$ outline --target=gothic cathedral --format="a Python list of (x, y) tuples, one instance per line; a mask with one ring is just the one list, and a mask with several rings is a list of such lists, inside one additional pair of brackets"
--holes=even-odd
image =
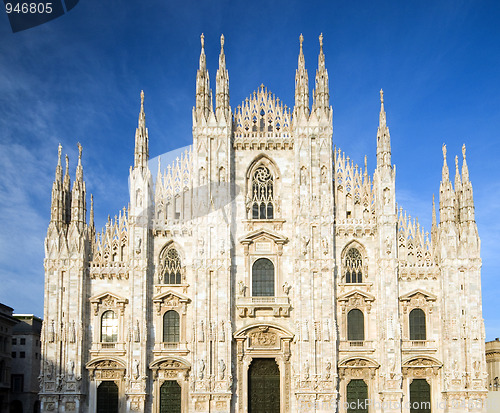
[(134, 166), (130, 168), (130, 204), (96, 233), (92, 197), (89, 218), (80, 144), (75, 179), (71, 187), (67, 156), (65, 174), (61, 162), (61, 146), (52, 191), (51, 218), (45, 243), (45, 297), (40, 398), (43, 412), (140, 412), (155, 413), (206, 412), (287, 413), (291, 412), (410, 413), (485, 411), (482, 405), (486, 397), (485, 339), (481, 305), (480, 244), (474, 214), (473, 193), (463, 146), (461, 168), (457, 156), (454, 184), (450, 181), (445, 145), (439, 196), (439, 223), (434, 209), (430, 236), (396, 204), (395, 167), (391, 163), (391, 146), (382, 90), (377, 140), (376, 169), (372, 175), (349, 159), (341, 150), (332, 148), (333, 121), (322, 35), (311, 105), (301, 37), (295, 81), (295, 105), (291, 110), (262, 85), (237, 107), (232, 109), (222, 36), (214, 108), (202, 37), (202, 46), (196, 80), (196, 103), (193, 109), (193, 145), (166, 167), (158, 162), (158, 173), (151, 172), (143, 93), (135, 142)]

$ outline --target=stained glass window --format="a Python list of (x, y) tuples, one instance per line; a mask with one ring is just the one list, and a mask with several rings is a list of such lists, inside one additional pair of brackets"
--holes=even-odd
[(261, 166), (254, 172), (252, 184), (252, 219), (273, 219), (274, 215), (274, 179), (268, 168), (264, 166)]
[(345, 264), (345, 283), (362, 283), (362, 257), (359, 251), (355, 248), (350, 248), (347, 253), (345, 259), (344, 266)]
[(179, 254), (175, 248), (169, 248), (166, 253), (163, 263), (163, 280), (165, 284), (181, 284), (181, 262)]

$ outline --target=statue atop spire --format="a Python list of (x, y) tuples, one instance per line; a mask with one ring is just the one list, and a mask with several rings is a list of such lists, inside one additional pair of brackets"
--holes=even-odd
[(202, 33), (200, 37), (201, 41), (201, 50), (199, 64), (199, 68), (197, 72), (196, 83), (196, 114), (199, 120), (201, 115), (206, 119), (210, 113), (211, 103), (211, 92), (209, 82), (209, 76), (206, 65), (206, 58), (204, 48), (204, 34)]
[(225, 39), (223, 34), (221, 34), (220, 42), (221, 44), (221, 49), (219, 57), (219, 67), (217, 71), (216, 80), (216, 117), (219, 121), (223, 116), (227, 122), (229, 119), (230, 112), (229, 101), (229, 83), (228, 72), (226, 68), (226, 64), (224, 50), (224, 43)]
[(379, 118), (379, 125), (377, 135), (377, 168), (384, 166), (385, 167), (391, 167), (391, 148), (389, 128), (387, 127), (387, 123), (386, 114), (384, 106), (384, 96), (382, 88), (380, 91), (380, 98), (381, 104)]
[(466, 159), (466, 148), (465, 144), (463, 144), (462, 149), (463, 160), (462, 171), (462, 179), (464, 184), (469, 181), (469, 173), (467, 164)]
[(141, 102), (139, 118), (138, 123), (138, 128), (136, 129), (135, 140), (134, 164), (134, 168), (146, 168), (149, 157), (148, 140), (148, 131), (146, 127), (146, 123), (144, 107), (144, 92), (145, 91), (141, 90), (140, 98)]
[(446, 157), (447, 157), (447, 149), (445, 144), (443, 142), (442, 150), (443, 154), (443, 158), (442, 177), (442, 182), (448, 181), (449, 179), (449, 169), (448, 169)]
[(386, 114), (384, 106), (384, 93), (382, 88), (380, 91), (380, 98), (381, 106), (379, 118), (379, 127), (386, 127)]
[[(313, 105), (313, 111), (316, 111), (319, 116), (323, 113), (329, 112), (329, 88), (328, 73), (326, 69), (325, 62), (325, 56), (323, 52), (323, 37), (322, 32), (319, 37), (320, 51), (318, 58), (318, 68), (316, 72), (315, 85), (315, 89), (313, 94), (314, 98)], [(316, 109), (320, 109), (319, 111)]]
[(298, 67), (296, 71), (295, 82), (295, 105), (294, 112), (297, 117), (301, 114), (309, 115), (309, 97), (308, 76), (307, 71), (305, 68), (305, 60), (303, 52), (303, 42), (304, 38), (302, 33), (299, 38), (300, 46), (298, 61)]

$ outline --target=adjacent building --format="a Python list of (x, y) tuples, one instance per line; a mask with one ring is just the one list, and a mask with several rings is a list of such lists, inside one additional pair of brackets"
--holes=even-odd
[(500, 391), (500, 339), (496, 337), (496, 339), (492, 341), (486, 342), (485, 346), (486, 352), (486, 358), (488, 377), (488, 391)]
[(41, 345), (40, 336), (42, 323), (41, 319), (31, 314), (13, 314), (19, 322), (13, 327), (12, 344), (12, 360), (11, 383), (11, 413), (31, 412), (36, 413), (40, 411), (40, 403), (38, 398), (41, 351)]
[(12, 308), (0, 303), (0, 413), (8, 413), (10, 408), (10, 394), (11, 380), (12, 358), (11, 348), (12, 334), (13, 327), (19, 322), (12, 316), (13, 312)]
[(481, 273), (480, 242), (474, 215), (474, 200), (464, 146), (456, 159), (453, 179), (447, 163), (447, 149), (444, 145), (441, 183), (437, 185), (439, 218), (433, 201), (431, 236), (397, 204), (396, 170), (391, 161), (391, 141), (382, 91), (378, 126), (374, 124), (373, 137), (377, 143), (375, 171), (368, 172), (366, 158), (355, 162), (332, 144), (333, 114), (322, 37), (311, 99), (301, 35), (295, 82), (295, 102), (291, 109), (262, 85), (238, 106), (229, 105), (229, 80), (222, 36), (214, 103), (202, 37), (193, 116), (193, 145), (168, 166), (150, 158), (143, 93), (135, 137), (134, 163), (130, 170), (130, 203), (99, 231), (95, 229), (92, 196), (89, 217), (80, 145), (75, 179), (71, 185), (68, 157), (63, 171), (60, 146), (52, 192), (51, 217), (45, 243), (45, 306), (42, 342), (41, 402), (43, 412), (301, 412), (375, 412), (382, 402), (386, 413), (485, 411), (487, 380), (481, 300)]

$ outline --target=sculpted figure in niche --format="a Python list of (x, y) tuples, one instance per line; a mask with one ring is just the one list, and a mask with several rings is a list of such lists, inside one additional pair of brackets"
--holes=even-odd
[(136, 359), (134, 359), (132, 365), (132, 371), (133, 377), (136, 381), (139, 377), (139, 361)]
[(204, 377), (205, 364), (203, 359), (200, 359), (198, 363), (198, 377), (201, 381)]
[(67, 364), (68, 379), (71, 380), (75, 379), (74, 378), (74, 362), (73, 360), (69, 360)]
[(238, 291), (240, 296), (245, 296), (246, 287), (243, 281), (239, 281), (238, 284)]
[(223, 380), (225, 376), (226, 365), (225, 364), (223, 359), (220, 359), (219, 362), (219, 374), (220, 380)]

